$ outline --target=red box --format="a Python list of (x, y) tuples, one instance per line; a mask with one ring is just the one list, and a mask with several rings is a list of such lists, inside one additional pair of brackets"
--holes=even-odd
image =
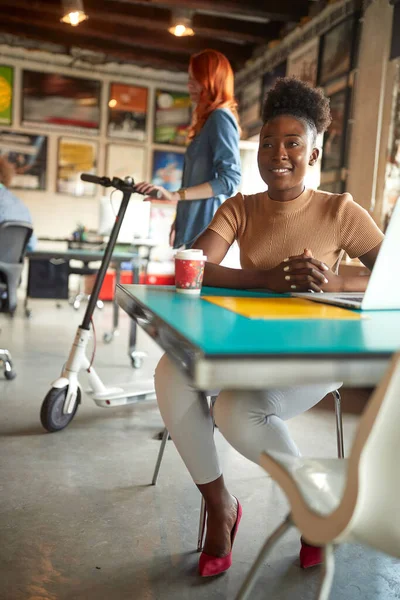
[[(99, 295), (99, 299), (105, 301), (112, 301), (114, 297), (115, 283), (116, 274), (113, 269), (109, 269), (106, 274)], [(175, 281), (174, 275), (156, 274), (148, 274), (140, 273), (139, 280), (139, 284), (158, 285), (174, 285)], [(125, 284), (133, 284), (133, 275), (132, 271), (121, 271), (120, 278), (120, 283)], [(90, 294), (93, 288), (95, 279), (95, 275), (85, 276), (85, 289), (86, 293)]]

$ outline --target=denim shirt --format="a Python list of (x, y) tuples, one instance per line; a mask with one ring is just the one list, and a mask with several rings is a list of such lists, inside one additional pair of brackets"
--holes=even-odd
[(195, 240), (208, 226), (216, 211), (225, 199), (234, 195), (241, 179), (241, 172), (239, 148), (239, 132), (236, 120), (229, 109), (221, 108), (213, 111), (198, 134), (193, 139), (187, 149), (185, 156), (182, 187), (186, 188), (209, 182), (214, 194), (214, 197), (198, 200), (186, 200), (178, 201), (175, 226), (176, 231), (174, 247), (190, 246)]
[[(32, 224), (32, 219), (28, 208), (24, 205), (22, 201), (18, 198), (2, 184), (0, 184), (0, 223), (7, 221), (23, 221)], [(33, 233), (28, 243), (27, 250), (33, 250), (36, 244), (36, 238)]]

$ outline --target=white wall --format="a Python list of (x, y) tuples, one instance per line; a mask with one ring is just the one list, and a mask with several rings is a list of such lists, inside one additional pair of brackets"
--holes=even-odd
[[(43, 134), (48, 137), (47, 172), (47, 187), (46, 191), (15, 190), (15, 192), (28, 206), (32, 215), (35, 231), (38, 236), (66, 236), (71, 234), (78, 222), (91, 229), (98, 229), (99, 199), (102, 194), (100, 187), (95, 197), (77, 197), (56, 193), (56, 180), (58, 144), (59, 137), (66, 136), (99, 142), (97, 174), (101, 175), (106, 174), (106, 152), (108, 143), (127, 144), (144, 146), (145, 150), (144, 178), (149, 180), (151, 172), (152, 151), (157, 148), (182, 151), (182, 147), (152, 145), (155, 88), (161, 88), (173, 90), (186, 90), (186, 75), (126, 65), (109, 65), (95, 66), (77, 61), (75, 66), (70, 66), (72, 58), (60, 55), (52, 55), (46, 52), (32, 51), (0, 45), (0, 63), (14, 67), (13, 123), (12, 127), (0, 126), (1, 129), (32, 134)], [(83, 135), (65, 127), (20, 127), (22, 69), (36, 70), (43, 72), (55, 72), (103, 81), (101, 101), (101, 121), (99, 135)], [(110, 81), (149, 87), (147, 129), (147, 142), (143, 144), (107, 138), (107, 122), (109, 87)]]

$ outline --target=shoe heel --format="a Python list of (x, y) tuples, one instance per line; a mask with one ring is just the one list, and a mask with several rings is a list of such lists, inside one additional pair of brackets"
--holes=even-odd
[(322, 564), (323, 560), (323, 550), (321, 547), (313, 546), (308, 544), (303, 540), (301, 540), (301, 548), (299, 557), (300, 559), (300, 564), (301, 568), (306, 569)]
[[(232, 561), (232, 549), (229, 554), (223, 557), (216, 557), (202, 552), (199, 559), (198, 569), (201, 577), (208, 577), (218, 575), (226, 571), (231, 567)], [(235, 539), (242, 515), (242, 508), (237, 498), (235, 498), (237, 502), (237, 516), (236, 521), (231, 533), (231, 544), (232, 548)]]

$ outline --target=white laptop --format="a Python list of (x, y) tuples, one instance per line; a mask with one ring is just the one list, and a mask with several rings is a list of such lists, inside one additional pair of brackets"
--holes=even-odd
[(306, 298), (318, 302), (349, 308), (364, 310), (384, 310), (395, 309), (400, 310), (400, 275), (399, 271), (400, 253), (400, 199), (396, 205), (390, 220), (388, 228), (368, 283), (366, 291), (362, 293), (355, 292), (337, 293), (293, 293), (292, 296)]

